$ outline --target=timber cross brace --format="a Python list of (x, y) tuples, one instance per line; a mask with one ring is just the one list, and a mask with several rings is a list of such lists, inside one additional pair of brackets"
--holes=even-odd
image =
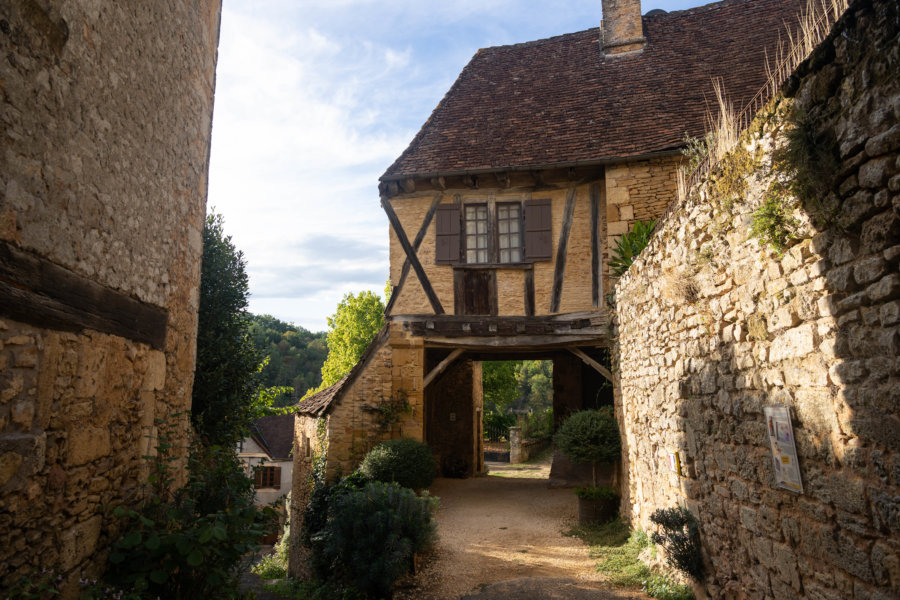
[(384, 196), (381, 200), (382, 206), (397, 237), (406, 255), (400, 279), (397, 285), (384, 312), (389, 313), (393, 305), (395, 298), (399, 296), (411, 265), (419, 280), (435, 314), (439, 315), (444, 314), (444, 310), (418, 258), (417, 251), (427, 231), (429, 225), (442, 198), (443, 194), (436, 194), (432, 202), (431, 206), (415, 239), (414, 245), (410, 244), (409, 240), (388, 198)]

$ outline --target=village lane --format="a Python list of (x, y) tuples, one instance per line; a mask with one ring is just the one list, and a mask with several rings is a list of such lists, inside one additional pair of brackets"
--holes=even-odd
[(436, 553), (414, 578), (399, 589), (396, 597), (405, 600), (446, 600), (453, 599), (490, 600), (504, 598), (530, 599), (569, 598), (589, 600), (642, 599), (648, 597), (639, 591), (613, 590), (605, 587), (603, 577), (595, 569), (596, 560), (589, 557), (589, 548), (578, 539), (561, 533), (576, 522), (577, 504), (573, 489), (549, 488), (547, 484), (549, 464), (520, 468), (489, 464), (492, 475), (467, 479), (438, 479), (431, 487), (431, 493), (440, 498), (440, 508), (437, 515), (439, 539)]

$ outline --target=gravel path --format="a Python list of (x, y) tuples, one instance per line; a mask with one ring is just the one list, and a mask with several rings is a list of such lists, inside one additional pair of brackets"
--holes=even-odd
[(551, 489), (546, 485), (549, 466), (507, 467), (491, 465), (491, 476), (468, 479), (439, 479), (430, 487), (432, 495), (441, 498), (437, 516), (439, 540), (435, 554), (418, 574), (399, 589), (396, 598), (406, 600), (429, 600), (515, 598), (527, 599), (562, 598), (596, 599), (647, 598), (639, 592), (604, 590), (603, 577), (594, 570), (595, 560), (588, 557), (588, 548), (577, 538), (565, 536), (560, 532), (576, 522), (577, 501), (571, 489)]

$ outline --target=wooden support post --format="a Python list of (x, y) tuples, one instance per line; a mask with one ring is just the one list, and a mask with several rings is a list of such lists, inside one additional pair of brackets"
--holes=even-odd
[(453, 351), (434, 368), (427, 374), (423, 382), (423, 389), (428, 387), (429, 384), (438, 376), (464, 352), (464, 350), (458, 348)]
[(599, 309), (601, 300), (601, 271), (600, 220), (599, 216), (600, 206), (600, 185), (595, 183), (590, 186), (591, 241), (591, 267), (592, 289), (592, 306)]
[(382, 204), (391, 225), (419, 280), (435, 314), (444, 314), (444, 310), (417, 256), (416, 252), (411, 245), (401, 224), (388, 198), (382, 198)]
[(567, 349), (610, 381), (613, 382), (613, 377), (611, 371), (596, 361), (579, 348), (570, 345)]
[(565, 210), (557, 251), (551, 299), (550, 312), (554, 313), (559, 311), (565, 269), (567, 248), (568, 239), (573, 219), (575, 199), (576, 192), (574, 188), (570, 188), (567, 195)]

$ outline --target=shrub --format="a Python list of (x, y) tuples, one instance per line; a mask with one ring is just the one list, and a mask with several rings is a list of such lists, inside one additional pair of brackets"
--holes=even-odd
[(634, 260), (647, 245), (652, 235), (657, 220), (636, 221), (631, 231), (623, 235), (616, 243), (616, 247), (612, 249), (612, 255), (608, 262), (613, 275), (620, 276), (626, 272)]
[(385, 442), (373, 448), (364, 458), (359, 468), (360, 473), (372, 480), (384, 482), (394, 482), (411, 489), (423, 489), (429, 487), (436, 476), (436, 468), (434, 459), (431, 451), (426, 444), (410, 439), (397, 439)]
[(667, 560), (670, 565), (699, 581), (703, 576), (704, 570), (701, 552), (699, 530), (699, 525), (695, 517), (685, 507), (677, 507), (656, 510), (650, 517), (651, 521), (661, 527), (661, 532), (652, 534), (652, 541), (665, 547), (667, 551)]
[(578, 463), (590, 463), (594, 466), (593, 473), (593, 485), (597, 486), (596, 463), (610, 463), (618, 460), (621, 450), (620, 436), (617, 422), (610, 407), (600, 409), (576, 412), (564, 421), (554, 438), (557, 447), (572, 461)]
[(596, 487), (592, 486), (576, 487), (574, 491), (577, 497), (588, 500), (609, 500), (618, 499), (619, 497), (614, 487), (606, 485)]
[(240, 570), (249, 566), (241, 561), (256, 546), (274, 512), (270, 509), (258, 509), (254, 506), (252, 484), (232, 450), (195, 444), (191, 447), (188, 459), (189, 481), (182, 489), (172, 492), (172, 463), (176, 460), (170, 440), (175, 428), (171, 424), (160, 436), (150, 478), (151, 492), (147, 501), (137, 510), (115, 509), (113, 515), (122, 520), (122, 536), (112, 544), (108, 560), (111, 565), (105, 577), (109, 583), (144, 596), (183, 599), (201, 597), (232, 598), (237, 592), (237, 580)]
[(434, 541), (435, 525), (432, 518), (437, 499), (416, 496), (414, 492), (397, 484), (374, 481), (359, 487), (341, 483), (333, 485), (327, 496), (327, 516), (322, 529), (308, 532), (307, 538), (314, 558), (313, 566), (317, 576), (323, 580), (348, 584), (365, 594), (376, 597), (390, 597), (394, 582), (409, 571), (413, 554), (424, 550)]

